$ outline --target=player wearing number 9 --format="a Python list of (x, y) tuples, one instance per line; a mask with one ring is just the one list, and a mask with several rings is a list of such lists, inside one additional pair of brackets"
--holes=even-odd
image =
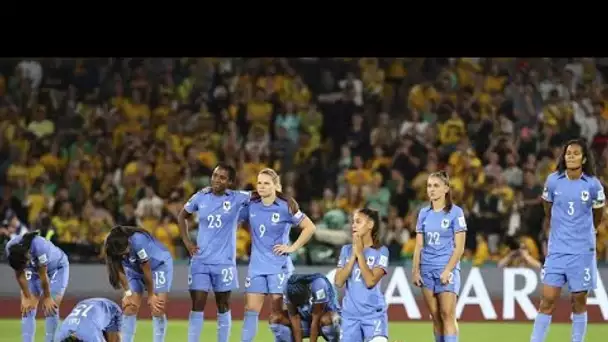
[(10, 266), (15, 270), (15, 274), (21, 290), (22, 336), (23, 342), (33, 342), (35, 338), (36, 324), (35, 320), (38, 305), (41, 301), (45, 317), (45, 342), (52, 342), (56, 330), (59, 323), (59, 308), (69, 280), (69, 264), (68, 259), (64, 252), (49, 241), (39, 236), (37, 232), (31, 232), (21, 236), (16, 236), (6, 244), (6, 254)]
[(445, 171), (430, 174), (427, 180), (427, 193), (431, 205), (422, 208), (418, 215), (416, 230), (416, 244), (413, 259), (412, 276), (414, 284), (422, 288), (423, 297), (432, 317), (434, 334), (436, 342), (458, 342), (458, 329), (455, 311), (457, 299), (460, 288), (460, 260), (464, 251), (467, 227), (463, 211), (459, 206), (453, 204), (451, 198), (449, 177)]
[(366, 208), (355, 211), (352, 225), (353, 243), (342, 247), (339, 258), (335, 278), (335, 285), (340, 288), (346, 285), (346, 289), (342, 302), (342, 316), (340, 340), (352, 342), (388, 342), (388, 324), (387, 307), (381, 288), (381, 280), (387, 273), (389, 254), (388, 247), (380, 245), (379, 239), (380, 221), (379, 213), (375, 210)]
[[(277, 327), (283, 320), (283, 303), (282, 296), (285, 284), (293, 270), (293, 265), (289, 254), (301, 248), (314, 234), (316, 227), (309, 218), (300, 211), (297, 202), (281, 193), (281, 186), (279, 177), (273, 169), (264, 169), (258, 174), (256, 190), (260, 198), (252, 199), (244, 215), (246, 220), (249, 224), (252, 237), (251, 256), (245, 286), (246, 295), (245, 300), (245, 315), (242, 333), (242, 342), (252, 342), (257, 334), (258, 317), (263, 305), (265, 296), (271, 295), (271, 306), (270, 325)], [(302, 230), (297, 240), (290, 247), (289, 242), (289, 233), (292, 226), (300, 226)], [(281, 331), (273, 330), (276, 339), (282, 342)]]
[(135, 334), (136, 316), (139, 310), (144, 290), (148, 291), (148, 302), (150, 306), (153, 318), (153, 342), (163, 342), (166, 334), (166, 320), (165, 311), (172, 282), (173, 274), (173, 261), (170, 253), (164, 245), (145, 230), (136, 227), (116, 226), (110, 232), (105, 241), (104, 247), (106, 254), (106, 262), (110, 284), (116, 289), (121, 289), (125, 290), (123, 301), (124, 316), (122, 330), (124, 342), (133, 342)]
[(63, 322), (55, 338), (55, 342), (97, 342), (101, 341), (114, 342), (120, 342), (120, 332), (122, 317), (122, 310), (118, 305), (109, 299), (101, 298), (91, 298), (82, 301), (77, 304)]
[[(218, 342), (227, 342), (230, 337), (231, 324), (230, 299), (231, 292), (239, 287), (236, 265), (236, 234), (239, 215), (245, 205), (249, 203), (251, 192), (231, 190), (236, 177), (236, 171), (231, 165), (219, 164), (213, 171), (211, 179), (211, 188), (202, 189), (191, 197), (178, 216), (178, 220), (182, 239), (191, 256), (188, 278), (190, 294), (192, 301), (192, 309), (189, 316), (188, 335), (188, 342), (198, 342), (203, 328), (204, 312), (208, 293), (213, 289), (218, 313)], [(196, 244), (192, 243), (189, 236), (186, 218), (196, 212), (199, 218), (199, 224)]]
[(572, 342), (584, 341), (587, 323), (586, 305), (588, 292), (595, 289), (597, 275), (595, 229), (601, 223), (605, 197), (603, 188), (599, 180), (595, 177), (594, 162), (584, 140), (576, 140), (568, 141), (564, 146), (556, 171), (548, 176), (543, 193), (544, 205), (549, 232), (548, 251), (543, 270), (543, 285), (539, 313), (535, 319), (531, 342), (544, 342), (551, 321), (551, 317), (561, 293), (561, 288), (567, 283), (571, 294), (572, 312)]

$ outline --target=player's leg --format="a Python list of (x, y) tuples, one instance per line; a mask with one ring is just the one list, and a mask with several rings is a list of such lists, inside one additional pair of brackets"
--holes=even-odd
[(290, 341), (286, 339), (287, 331), (285, 327), (284, 321), (289, 322), (288, 317), (284, 315), (283, 300), (283, 292), (286, 281), (289, 277), (289, 273), (278, 273), (280, 274), (269, 275), (267, 276), (268, 286), (268, 293), (270, 294), (271, 300), (270, 326), (278, 342), (279, 341)]
[(458, 328), (456, 320), (456, 311), (457, 295), (460, 289), (460, 270), (453, 270), (447, 284), (441, 284), (439, 279), (435, 289), (437, 299), (439, 306), (439, 312), (443, 326), (443, 342), (458, 342)]
[(136, 331), (137, 315), (140, 308), (144, 290), (144, 285), (141, 278), (127, 270), (126, 274), (129, 285), (129, 287), (133, 293), (131, 296), (131, 302), (134, 304), (123, 308), (123, 317), (121, 330), (122, 334), (122, 342), (134, 342), (134, 338)]
[(120, 342), (120, 332), (104, 332), (104, 336), (107, 342)]
[(340, 320), (339, 313), (335, 312), (326, 312), (321, 318), (321, 333), (320, 335), (324, 337), (326, 341), (331, 342), (337, 342), (339, 338), (340, 330)]
[(235, 266), (229, 265), (227, 266), (216, 266), (212, 272), (211, 279), (213, 288), (215, 295), (216, 304), (218, 312), (217, 321), (218, 325), (217, 336), (218, 342), (227, 342), (230, 338), (231, 326), (232, 320), (230, 306), (231, 291), (238, 289), (238, 274)]
[(388, 337), (388, 317), (386, 313), (382, 315), (376, 316), (368, 318), (361, 319), (361, 328), (363, 335), (363, 341), (367, 342), (375, 340), (382, 341), (387, 341)]
[(342, 317), (340, 328), (340, 336), (339, 341), (364, 342), (361, 321), (358, 319), (354, 319)]
[[(30, 299), (34, 300), (34, 309), (22, 315), (21, 323), (22, 327), (22, 342), (34, 342), (35, 338), (36, 326), (36, 318), (37, 310), (39, 303), (39, 296), (41, 292), (39, 284), (39, 279), (37, 283), (36, 281), (29, 279), (28, 284), (30, 294), (33, 298)], [(21, 300), (22, 302), (26, 299), (22, 291), (21, 294)], [(26, 277), (27, 279), (27, 272)]]
[(584, 341), (587, 327), (587, 299), (588, 293), (596, 288), (597, 277), (597, 268), (596, 259), (593, 253), (588, 255), (572, 255), (567, 274), (567, 279), (569, 290), (571, 293), (572, 322), (571, 342), (580, 342)]
[(68, 285), (69, 275), (69, 265), (56, 270), (49, 275), (51, 295), (55, 302), (58, 308), (58, 310), (51, 314), (45, 316), (45, 342), (53, 342), (58, 327), (60, 322), (59, 314), (59, 309), (62, 303), (63, 297)]
[(198, 342), (203, 329), (204, 321), (204, 311), (209, 291), (212, 289), (211, 276), (204, 264), (192, 261), (189, 267), (188, 281), (189, 291), (191, 299), (191, 310), (189, 315), (188, 332), (188, 342)]
[[(270, 328), (272, 332), (275, 337), (275, 342), (292, 342), (292, 334), (289, 317), (286, 311), (282, 310), (280, 313), (272, 312), (269, 317), (269, 322)], [(271, 303), (274, 302), (274, 294), (271, 298)]]
[(154, 335), (152, 340), (155, 342), (164, 342), (167, 331), (167, 323), (166, 310), (169, 300), (168, 295), (171, 289), (173, 276), (173, 264), (172, 260), (170, 260), (153, 271), (153, 284), (155, 293), (159, 298), (162, 305), (156, 310), (152, 310), (153, 330)]
[(246, 293), (245, 298), (245, 313), (243, 325), (241, 341), (244, 342), (252, 342), (256, 336), (257, 332), (259, 318), (259, 314), (263, 306), (265, 297), (268, 292), (268, 286), (266, 276), (261, 276), (247, 277), (245, 280), (245, 289)]
[(541, 299), (539, 307), (539, 311), (535, 319), (533, 330), (531, 337), (530, 342), (541, 342), (545, 341), (556, 305), (561, 293), (561, 289), (566, 282), (565, 267), (564, 261), (566, 261), (563, 255), (553, 254), (549, 254), (545, 262), (544, 268), (541, 272), (541, 276), (543, 284), (541, 292)]
[(439, 309), (438, 299), (435, 295), (435, 284), (436, 280), (431, 272), (425, 272), (421, 274), (423, 285), (422, 289), (423, 299), (430, 313), (431, 319), (433, 323), (433, 331), (436, 342), (443, 342), (443, 324)]

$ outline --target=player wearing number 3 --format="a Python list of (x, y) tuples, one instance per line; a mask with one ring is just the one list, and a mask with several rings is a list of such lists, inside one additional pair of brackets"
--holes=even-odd
[(556, 171), (548, 176), (543, 193), (545, 212), (550, 229), (547, 255), (542, 273), (543, 286), (538, 316), (537, 314), (530, 342), (541, 342), (545, 340), (556, 303), (560, 296), (561, 288), (567, 283), (571, 295), (572, 311), (573, 312), (571, 342), (584, 342), (587, 323), (586, 305), (588, 292), (595, 289), (597, 270), (595, 248), (596, 244), (595, 229), (601, 223), (605, 197), (603, 187), (595, 175), (592, 156), (583, 140), (572, 140), (565, 144)]
[[(256, 190), (260, 198), (252, 199), (244, 214), (246, 220), (249, 224), (252, 237), (252, 248), (248, 272), (248, 276), (245, 281), (245, 314), (242, 335), (242, 342), (252, 342), (257, 334), (258, 317), (267, 294), (271, 295), (271, 307), (270, 324), (276, 341), (291, 341), (291, 331), (283, 324), (283, 304), (282, 295), (287, 281), (293, 270), (293, 265), (289, 254), (301, 248), (312, 236), (316, 228), (310, 219), (300, 211), (297, 203), (294, 199), (284, 196), (281, 192), (281, 186), (279, 177), (273, 169), (264, 169), (258, 174)], [(289, 234), (291, 226), (300, 226), (302, 230), (298, 239), (290, 247), (289, 242)]]
[(431, 204), (421, 209), (419, 213), (416, 228), (416, 245), (413, 259), (412, 276), (414, 285), (422, 288), (423, 297), (432, 317), (435, 342), (458, 342), (458, 328), (456, 320), (455, 308), (460, 287), (460, 259), (464, 251), (466, 232), (466, 223), (463, 210), (452, 203), (450, 191), (449, 178), (446, 172), (441, 171), (429, 175), (427, 182), (427, 193)]
[(64, 252), (49, 241), (39, 236), (37, 232), (31, 232), (21, 236), (14, 237), (6, 244), (6, 253), (9, 264), (14, 271), (21, 290), (22, 336), (23, 342), (33, 342), (35, 338), (36, 324), (35, 319), (38, 305), (41, 300), (45, 318), (45, 342), (52, 342), (59, 322), (59, 316), (58, 309), (60, 305), (69, 280), (69, 264), (68, 259)]
[(167, 320), (165, 315), (165, 311), (173, 276), (173, 261), (170, 253), (164, 245), (145, 230), (135, 227), (117, 226), (112, 228), (105, 241), (106, 264), (108, 269), (109, 282), (116, 289), (124, 289), (123, 305), (124, 313), (122, 331), (124, 342), (133, 342), (136, 328), (136, 316), (139, 310), (144, 290), (148, 291), (148, 300), (153, 318), (153, 342), (161, 342), (165, 340)]
[(113, 342), (120, 342), (120, 332), (122, 317), (122, 310), (117, 304), (110, 300), (103, 298), (91, 298), (79, 302), (73, 309), (63, 322), (57, 334), (55, 341), (60, 342), (98, 342), (102, 341)]
[[(248, 203), (251, 196), (251, 192), (229, 190), (236, 178), (236, 170), (229, 165), (219, 164), (213, 171), (211, 179), (211, 188), (203, 189), (192, 196), (178, 216), (178, 220), (182, 239), (191, 256), (188, 278), (189, 288), (192, 301), (192, 309), (190, 313), (188, 331), (188, 342), (198, 342), (203, 328), (204, 316), (204, 309), (209, 291), (214, 290), (218, 316), (218, 325), (217, 338), (218, 342), (227, 342), (230, 336), (231, 324), (230, 299), (231, 291), (239, 287), (236, 265), (236, 234), (239, 215), (244, 205)], [(195, 212), (198, 214), (199, 224), (196, 244), (193, 244), (189, 237), (186, 218)]]
[(384, 296), (381, 290), (381, 280), (387, 273), (389, 254), (388, 248), (379, 243), (380, 217), (376, 210), (365, 208), (356, 211), (353, 216), (352, 231), (353, 243), (342, 247), (339, 258), (334, 282), (337, 287), (347, 286), (342, 302), (342, 315), (340, 341), (357, 342), (388, 342), (388, 324), (387, 307)]

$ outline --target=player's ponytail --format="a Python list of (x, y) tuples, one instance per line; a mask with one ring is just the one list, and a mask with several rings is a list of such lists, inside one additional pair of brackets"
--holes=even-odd
[(21, 240), (19, 243), (12, 245), (9, 249), (9, 253), (8, 260), (10, 267), (17, 271), (23, 270), (26, 266), (29, 259), (28, 256), (34, 238), (39, 235), (37, 231), (35, 232), (29, 232), (23, 235)]
[(371, 232), (371, 236), (373, 243), (373, 248), (378, 248), (381, 246), (380, 237), (380, 232), (381, 224), (380, 215), (378, 211), (370, 208), (363, 208), (359, 210), (359, 213), (363, 214), (372, 221), (373, 225)]
[(116, 226), (111, 229), (105, 240), (103, 248), (104, 248), (106, 259), (106, 265), (110, 284), (115, 289), (121, 289), (120, 278), (120, 273), (124, 271), (122, 264), (123, 256), (127, 250), (129, 245), (129, 237), (140, 230), (139, 228), (122, 226)]

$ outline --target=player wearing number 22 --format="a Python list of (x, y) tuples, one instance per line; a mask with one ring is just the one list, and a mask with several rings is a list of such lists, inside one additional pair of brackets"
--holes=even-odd
[[(242, 335), (242, 342), (252, 342), (257, 334), (258, 317), (263, 305), (265, 296), (271, 295), (271, 304), (270, 327), (275, 337), (275, 341), (291, 341), (291, 331), (283, 324), (283, 291), (289, 277), (293, 270), (293, 265), (289, 254), (301, 248), (312, 236), (316, 228), (310, 219), (300, 211), (297, 202), (293, 199), (285, 196), (280, 192), (281, 186), (279, 177), (273, 169), (264, 169), (258, 174), (256, 192), (259, 198), (252, 199), (243, 215), (249, 224), (252, 237), (252, 248), (247, 277), (245, 281), (245, 314)], [(300, 226), (302, 230), (297, 240), (290, 247), (289, 242), (289, 234), (291, 226)]]
[(109, 299), (101, 298), (91, 298), (79, 302), (72, 310), (70, 314), (64, 320), (55, 338), (56, 342), (97, 342), (101, 341), (114, 342), (120, 342), (120, 330), (122, 318), (122, 310), (118, 305)]
[(380, 245), (379, 240), (380, 219), (377, 211), (367, 208), (356, 210), (353, 216), (352, 231), (353, 243), (342, 247), (339, 258), (334, 282), (337, 287), (347, 286), (342, 302), (342, 315), (340, 341), (359, 342), (388, 342), (388, 326), (387, 307), (381, 288), (381, 280), (387, 273), (389, 254), (388, 248)]
[[(190, 293), (192, 301), (192, 310), (189, 317), (188, 342), (198, 342), (203, 328), (204, 316), (204, 309), (209, 291), (214, 290), (218, 316), (218, 324), (217, 337), (218, 342), (227, 342), (230, 337), (231, 324), (230, 297), (231, 292), (239, 287), (236, 266), (236, 234), (239, 214), (242, 209), (249, 201), (251, 196), (251, 192), (229, 190), (236, 178), (236, 171), (232, 166), (221, 164), (214, 168), (211, 179), (211, 188), (206, 188), (193, 195), (185, 205), (178, 218), (182, 239), (191, 256), (188, 279)], [(194, 213), (198, 213), (199, 223), (196, 245), (191, 242), (187, 228), (186, 217)]]
[(464, 251), (466, 228), (466, 222), (462, 208), (452, 203), (451, 199), (449, 178), (446, 172), (441, 171), (429, 175), (427, 182), (427, 194), (430, 200), (430, 205), (422, 208), (419, 213), (416, 228), (416, 245), (413, 259), (412, 276), (414, 284), (422, 288), (423, 297), (432, 317), (434, 334), (436, 342), (458, 342), (458, 329), (456, 319), (455, 309), (460, 286), (460, 259)]
[(543, 286), (539, 311), (535, 321), (531, 338), (531, 342), (541, 342), (545, 340), (556, 303), (560, 296), (562, 287), (567, 283), (571, 294), (572, 312), (572, 327), (571, 342), (584, 342), (587, 323), (586, 305), (588, 292), (595, 289), (597, 275), (595, 229), (601, 223), (605, 197), (603, 187), (595, 175), (592, 156), (583, 140), (572, 140), (565, 144), (556, 171), (547, 178), (543, 194), (545, 212), (550, 229), (547, 255), (542, 273)]
[(153, 342), (161, 342), (165, 340), (167, 322), (165, 310), (173, 278), (173, 261), (170, 253), (164, 245), (145, 230), (137, 227), (117, 226), (112, 228), (105, 241), (106, 262), (110, 283), (116, 290), (121, 288), (125, 290), (122, 302), (124, 311), (124, 315), (121, 329), (124, 342), (133, 342), (136, 328), (136, 316), (139, 310), (144, 290), (148, 291), (148, 302), (153, 318)]
[(39, 236), (37, 232), (31, 232), (21, 236), (14, 237), (6, 244), (6, 254), (10, 266), (15, 270), (15, 274), (21, 290), (22, 336), (22, 342), (33, 342), (35, 338), (36, 324), (35, 320), (38, 304), (41, 301), (45, 317), (45, 342), (52, 342), (59, 322), (59, 315), (58, 310), (69, 281), (69, 264), (68, 259), (64, 252), (49, 241)]

